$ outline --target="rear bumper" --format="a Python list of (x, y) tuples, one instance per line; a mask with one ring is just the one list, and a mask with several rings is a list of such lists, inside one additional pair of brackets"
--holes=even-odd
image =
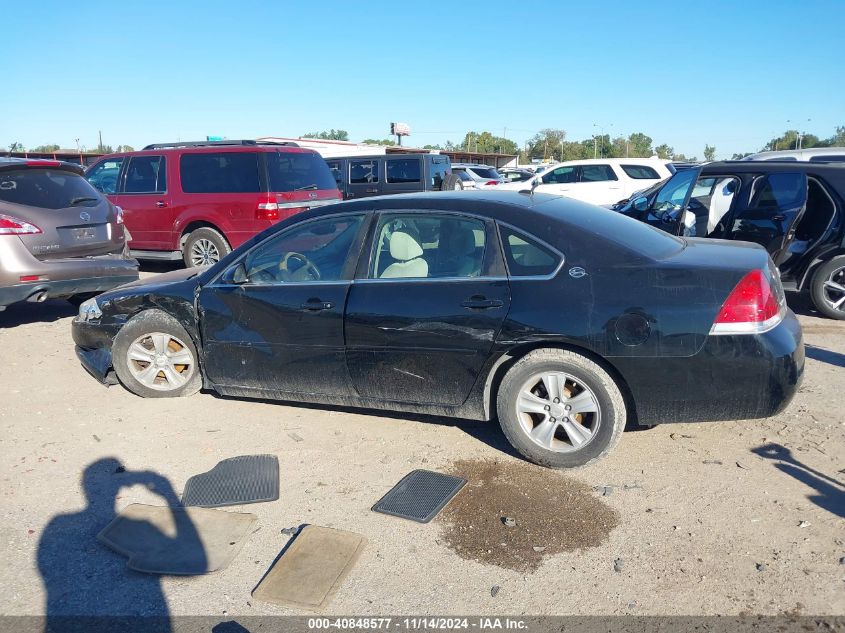
[(800, 387), (804, 369), (804, 347), (800, 323), (789, 309), (784, 320), (774, 329), (761, 335), (709, 336), (701, 350), (694, 356), (681, 358), (629, 359), (612, 359), (631, 389), (639, 425), (677, 422), (695, 422), (763, 418), (777, 415), (788, 405)]
[(29, 300), (44, 300), (50, 298), (68, 297), (76, 294), (99, 293), (138, 279), (137, 269), (132, 269), (120, 274), (72, 279), (40, 281), (18, 284), (6, 287), (0, 289), (0, 306), (7, 306), (17, 302)]

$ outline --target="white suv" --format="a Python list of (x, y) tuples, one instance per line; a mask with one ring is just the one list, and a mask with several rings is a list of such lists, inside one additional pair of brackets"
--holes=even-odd
[(571, 161), (560, 163), (551, 167), (530, 181), (511, 183), (499, 186), (500, 189), (524, 190), (536, 183), (535, 191), (562, 195), (598, 205), (608, 205), (629, 197), (635, 192), (646, 188), (672, 175), (666, 161), (654, 158), (610, 158)]

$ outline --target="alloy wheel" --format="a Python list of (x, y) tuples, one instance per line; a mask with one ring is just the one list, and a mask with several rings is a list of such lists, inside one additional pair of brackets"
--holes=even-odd
[(196, 370), (196, 362), (189, 348), (178, 338), (167, 333), (154, 332), (139, 337), (130, 345), (127, 354), (127, 364), (133, 377), (146, 387), (162, 391), (168, 391), (184, 386), (190, 379)]
[(834, 310), (845, 311), (845, 265), (832, 271), (823, 285), (823, 297), (826, 303)]
[(210, 266), (217, 263), (220, 259), (220, 253), (216, 245), (210, 239), (200, 238), (195, 241), (191, 246), (190, 255), (191, 262), (193, 266)]
[(522, 429), (532, 441), (545, 449), (557, 452), (573, 452), (581, 449), (593, 439), (601, 423), (601, 410), (594, 392), (577, 378), (562, 372), (542, 372), (531, 377), (520, 390), (516, 406), (516, 413)]

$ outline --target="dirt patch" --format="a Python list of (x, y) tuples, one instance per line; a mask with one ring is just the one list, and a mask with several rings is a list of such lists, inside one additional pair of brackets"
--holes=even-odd
[(606, 505), (584, 484), (555, 471), (535, 466), (526, 462), (463, 460), (454, 463), (450, 470), (451, 474), (466, 478), (468, 483), (443, 511), (438, 519), (444, 526), (443, 540), (462, 558), (520, 571), (535, 571), (547, 556), (600, 545), (619, 522), (618, 513)]

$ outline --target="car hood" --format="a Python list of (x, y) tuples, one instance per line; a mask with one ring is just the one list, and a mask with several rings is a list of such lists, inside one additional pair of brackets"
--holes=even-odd
[(150, 277), (142, 278), (137, 281), (124, 285), (120, 288), (132, 288), (136, 290), (145, 286), (157, 287), (163, 285), (183, 281), (196, 276), (206, 269), (202, 267), (195, 267), (191, 268), (175, 270)]

